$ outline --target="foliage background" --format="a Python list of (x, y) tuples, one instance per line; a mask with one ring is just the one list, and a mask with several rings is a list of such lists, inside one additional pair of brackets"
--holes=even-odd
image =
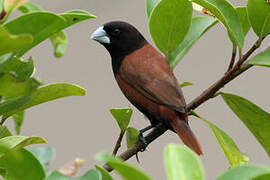
[[(130, 22), (138, 28), (146, 38), (150, 40), (145, 12), (145, 1), (119, 0), (110, 1), (102, 0), (75, 0), (61, 0), (53, 1), (31, 0), (47, 10), (60, 13), (70, 9), (82, 9), (86, 10), (99, 17), (81, 23), (67, 30), (69, 41), (67, 53), (62, 59), (54, 59), (52, 47), (48, 40), (32, 50), (28, 54), (34, 57), (37, 70), (36, 77), (42, 77), (45, 83), (60, 82), (69, 82), (77, 84), (87, 89), (87, 97), (72, 97), (51, 102), (29, 109), (26, 113), (22, 134), (28, 136), (40, 136), (45, 138), (51, 146), (55, 147), (57, 151), (56, 161), (52, 163), (52, 168), (57, 168), (76, 157), (81, 157), (87, 159), (85, 170), (94, 165), (94, 155), (101, 151), (112, 151), (113, 147), (118, 136), (118, 127), (110, 113), (108, 108), (131, 106), (119, 90), (112, 73), (109, 55), (102, 46), (90, 40), (90, 34), (98, 27), (105, 22), (113, 20), (122, 20)], [(183, 88), (187, 103), (199, 94), (225, 72), (231, 56), (231, 43), (222, 25), (218, 24), (209, 30), (198, 42), (175, 69), (175, 74), (180, 82), (187, 81), (194, 82), (193, 86)], [(234, 139), (241, 151), (248, 153), (252, 163), (270, 165), (267, 155), (262, 148), (251, 134), (225, 104), (219, 96), (214, 101), (210, 101), (195, 110), (200, 114), (221, 128)], [(269, 92), (270, 86), (268, 82), (269, 69), (261, 67), (255, 67), (229, 84), (223, 91), (238, 94), (250, 100), (269, 112)], [(214, 136), (204, 122), (190, 116), (190, 123), (194, 132), (198, 137), (203, 148), (205, 155), (201, 157), (206, 171), (207, 179), (214, 179), (229, 166), (227, 161)], [(148, 151), (139, 154), (141, 162), (140, 167), (157, 180), (166, 179), (162, 160), (164, 146), (170, 142), (179, 143), (178, 137), (171, 132), (167, 133), (151, 144)], [(148, 123), (139, 112), (135, 111), (130, 124), (138, 128), (144, 127)], [(253, 42), (257, 39), (251, 30), (246, 38), (246, 42)], [(267, 39), (261, 47), (269, 46)], [(232, 0), (233, 5), (241, 5), (241, 2), (236, 3)], [(135, 158), (128, 162), (136, 163)], [(6, 121), (12, 126), (12, 121)]]

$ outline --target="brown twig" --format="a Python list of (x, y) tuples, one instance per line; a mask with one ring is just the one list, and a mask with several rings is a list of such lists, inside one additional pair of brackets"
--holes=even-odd
[[(190, 112), (190, 110), (195, 109), (203, 103), (210, 99), (214, 97), (217, 91), (218, 91), (228, 83), (241, 74), (253, 66), (247, 63), (243, 64), (249, 57), (260, 45), (261, 40), (258, 40), (248, 51), (245, 55), (242, 56), (232, 69), (229, 70), (225, 75), (212, 85), (208, 88), (200, 95), (187, 105), (187, 108)], [(133, 156), (137, 153), (142, 149), (142, 143), (139, 141), (133, 146), (129, 149), (124, 152), (119, 156), (118, 157), (123, 160), (127, 160)], [(148, 143), (149, 144), (161, 135), (168, 129), (160, 123), (156, 128), (145, 137)], [(112, 168), (106, 164), (103, 166), (108, 172), (112, 171)]]
[(232, 56), (231, 59), (227, 72), (231, 69), (233, 68), (235, 61), (236, 55), (237, 47), (233, 44)]
[(121, 131), (118, 138), (115, 146), (112, 154), (115, 156), (116, 155), (118, 151), (121, 146), (121, 144), (123, 137), (125, 133), (125, 130), (121, 130)]

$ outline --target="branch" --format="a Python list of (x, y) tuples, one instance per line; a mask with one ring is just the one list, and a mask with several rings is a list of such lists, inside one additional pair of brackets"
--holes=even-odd
[[(233, 68), (228, 71), (225, 75), (212, 85), (208, 88), (200, 95), (196, 98), (190, 103), (187, 106), (188, 111), (195, 109), (203, 103), (212, 98), (213, 98), (217, 91), (218, 91), (223, 87), (229, 82), (253, 66), (246, 63), (244, 65), (244, 63), (249, 57), (260, 45), (261, 40), (258, 40), (248, 51), (245, 55), (242, 56)], [(117, 157), (125, 161), (127, 160), (136, 154), (141, 150), (143, 146), (141, 142), (139, 140), (136, 144), (129, 149), (124, 152), (120, 155)], [(145, 137), (148, 143), (149, 144), (163, 134), (167, 129), (164, 125), (160, 124), (159, 125), (155, 127), (153, 131), (152, 131)], [(106, 164), (103, 166), (108, 172), (112, 172), (112, 168)]]
[(123, 137), (125, 133), (125, 130), (121, 130), (121, 131), (118, 138), (115, 146), (112, 154), (115, 156), (116, 155), (118, 151), (121, 146), (121, 144)]

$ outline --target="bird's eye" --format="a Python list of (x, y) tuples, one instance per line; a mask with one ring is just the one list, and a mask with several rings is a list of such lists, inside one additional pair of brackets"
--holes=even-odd
[(112, 31), (112, 35), (115, 36), (119, 35), (120, 34), (120, 30), (119, 29), (115, 29)]

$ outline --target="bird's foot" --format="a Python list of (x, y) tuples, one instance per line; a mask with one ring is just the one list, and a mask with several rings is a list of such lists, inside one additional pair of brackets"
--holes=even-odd
[(140, 151), (143, 152), (144, 152), (148, 144), (144, 136), (143, 137), (143, 132), (140, 131), (139, 138), (139, 139), (142, 143), (142, 147)]

